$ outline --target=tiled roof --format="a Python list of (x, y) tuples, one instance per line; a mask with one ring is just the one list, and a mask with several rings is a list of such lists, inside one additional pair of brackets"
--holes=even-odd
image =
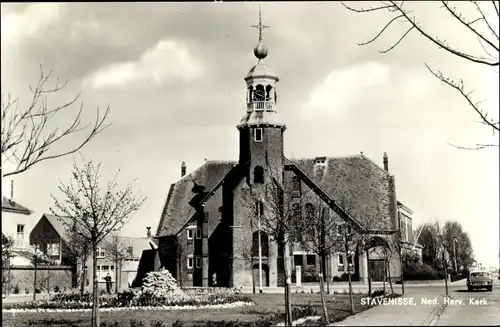
[(29, 215), (33, 212), (32, 211), (16, 202), (12, 200), (11, 200), (5, 196), (3, 196), (2, 199), (2, 212), (8, 212)]
[(396, 220), (396, 201), (391, 193), (392, 175), (363, 155), (339, 157), (324, 157), (320, 159), (325, 163), (316, 163), (316, 158), (310, 158), (289, 160), (302, 170), (306, 174), (345, 211), (367, 229), (372, 230), (393, 230), (397, 229)]
[[(134, 256), (140, 257), (140, 253), (145, 249), (151, 249), (152, 247), (150, 244), (151, 241), (155, 247), (156, 243), (152, 239), (145, 237), (135, 237), (119, 236), (120, 242), (126, 246), (132, 246), (133, 250)], [(50, 214), (45, 214), (41, 217), (45, 217), (50, 223), (63, 240), (68, 241), (69, 237), (69, 233), (67, 228), (63, 221), (69, 219), (65, 217), (60, 217)], [(109, 235), (103, 240), (106, 242), (111, 242), (113, 235)]]
[(157, 231), (156, 236), (163, 236), (177, 234), (184, 225), (194, 214), (195, 210), (190, 204), (190, 202), (196, 194), (191, 191), (194, 185), (193, 181), (204, 187), (204, 192), (210, 192), (226, 175), (238, 162), (233, 161), (207, 161), (200, 167), (191, 173), (185, 176), (175, 183), (171, 185), (165, 206), (161, 216)]
[(45, 217), (53, 227), (54, 229), (59, 235), (63, 240), (67, 242), (69, 237), (69, 233), (66, 226), (63, 222), (64, 221), (68, 221), (69, 219), (65, 217), (60, 217), (55, 215), (49, 214), (43, 214), (42, 218)]
[[(394, 182), (390, 174), (363, 154), (343, 157), (325, 157), (321, 158), (322, 163), (316, 163), (317, 159), (313, 158), (295, 159), (289, 161), (297, 166), (340, 206), (366, 228), (372, 230), (391, 231), (396, 229), (396, 199), (391, 190), (394, 186)], [(210, 161), (172, 185), (159, 223), (156, 236), (163, 236), (175, 234), (191, 219), (196, 210), (188, 203), (196, 195), (192, 192), (193, 180), (205, 187), (205, 192), (210, 192), (212, 188), (216, 186), (237, 163), (236, 161)], [(286, 178), (291, 178), (291, 174), (285, 174)]]

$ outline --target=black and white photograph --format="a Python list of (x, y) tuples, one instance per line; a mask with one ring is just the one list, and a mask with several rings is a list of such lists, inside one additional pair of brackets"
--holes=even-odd
[(195, 327), (356, 326), (492, 326), (500, 323), (500, 206), (499, 1), (191, 1), (179, 2), (1, 2), (2, 327)]

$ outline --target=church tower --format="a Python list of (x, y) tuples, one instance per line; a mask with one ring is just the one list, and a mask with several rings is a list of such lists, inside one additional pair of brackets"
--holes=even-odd
[(279, 80), (277, 76), (262, 60), (267, 57), (268, 51), (266, 46), (262, 41), (262, 29), (270, 26), (262, 25), (261, 13), (259, 8), (259, 24), (251, 27), (259, 28), (259, 40), (254, 49), (254, 54), (258, 61), (256, 65), (252, 67), (244, 79), (246, 83), (246, 112), (237, 127), (240, 134), (240, 155), (239, 160), (240, 164), (247, 164), (249, 168), (249, 184), (258, 188), (258, 184), (265, 184), (271, 176), (281, 181), (283, 166), (283, 133), (286, 127), (282, 122), (277, 111), (277, 98), (276, 85)]

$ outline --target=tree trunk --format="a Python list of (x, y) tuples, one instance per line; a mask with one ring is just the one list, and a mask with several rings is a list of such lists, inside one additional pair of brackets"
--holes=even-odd
[(371, 276), (370, 272), (369, 257), (369, 249), (365, 249), (366, 255), (366, 263), (367, 267), (366, 267), (368, 283), (368, 296), (371, 296), (372, 292), (371, 287)]
[(33, 301), (36, 301), (36, 292), (37, 286), (36, 288), (37, 282), (37, 258), (35, 254), (34, 259), (34, 270), (33, 287)]
[(386, 287), (386, 286), (385, 282), (386, 284), (387, 268), (385, 263), (385, 259), (384, 261), (383, 278), (383, 292), (385, 297)]
[[(329, 324), (329, 319), (326, 304), (324, 297), (324, 286), (323, 275), (321, 272), (319, 275), (319, 282), (320, 292), (323, 310), (324, 318), (326, 324)], [(323, 271), (323, 265), (324, 267), (323, 259), (320, 258), (320, 271)]]
[(393, 286), (391, 278), (390, 267), (389, 261), (388, 260), (387, 267), (388, 265), (387, 271), (388, 269), (388, 276), (389, 282), (391, 293), (392, 294), (394, 294)]
[(119, 286), (119, 264), (118, 260), (116, 260), (115, 265), (115, 293), (118, 294)]
[(404, 266), (403, 262), (402, 249), (400, 249), (400, 264), (401, 270), (400, 274), (402, 290), (402, 295), (404, 295)]
[(349, 263), (349, 258), (348, 243), (346, 240), (345, 245), (345, 252), (347, 261), (347, 265), (348, 269), (347, 268), (348, 278), (349, 289), (350, 305), (351, 313), (353, 314), (355, 313), (355, 309), (354, 305), (352, 287), (352, 283), (350, 270)]
[(93, 294), (92, 322), (91, 326), (94, 327), (99, 327), (99, 296), (98, 287), (97, 264), (97, 243), (94, 241), (92, 245), (93, 259), (93, 290), (92, 294)]
[(285, 310), (286, 316), (286, 326), (292, 326), (292, 318), (291, 295), (291, 277), (289, 267), (291, 264), (290, 260), (289, 249), (287, 245), (289, 243), (285, 240), (283, 243), (284, 266), (285, 276), (285, 302), (286, 306)]

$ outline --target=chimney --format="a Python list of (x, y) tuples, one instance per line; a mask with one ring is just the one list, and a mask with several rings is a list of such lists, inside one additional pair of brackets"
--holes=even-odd
[(147, 238), (151, 238), (151, 227), (146, 227), (147, 231)]
[(388, 162), (388, 157), (386, 152), (384, 152), (383, 161), (384, 170), (388, 171), (387, 172), (389, 171)]
[(186, 175), (186, 165), (184, 161), (183, 161), (181, 165), (181, 177), (182, 177)]
[(11, 180), (11, 193), (10, 200), (13, 201), (14, 189), (14, 180)]

